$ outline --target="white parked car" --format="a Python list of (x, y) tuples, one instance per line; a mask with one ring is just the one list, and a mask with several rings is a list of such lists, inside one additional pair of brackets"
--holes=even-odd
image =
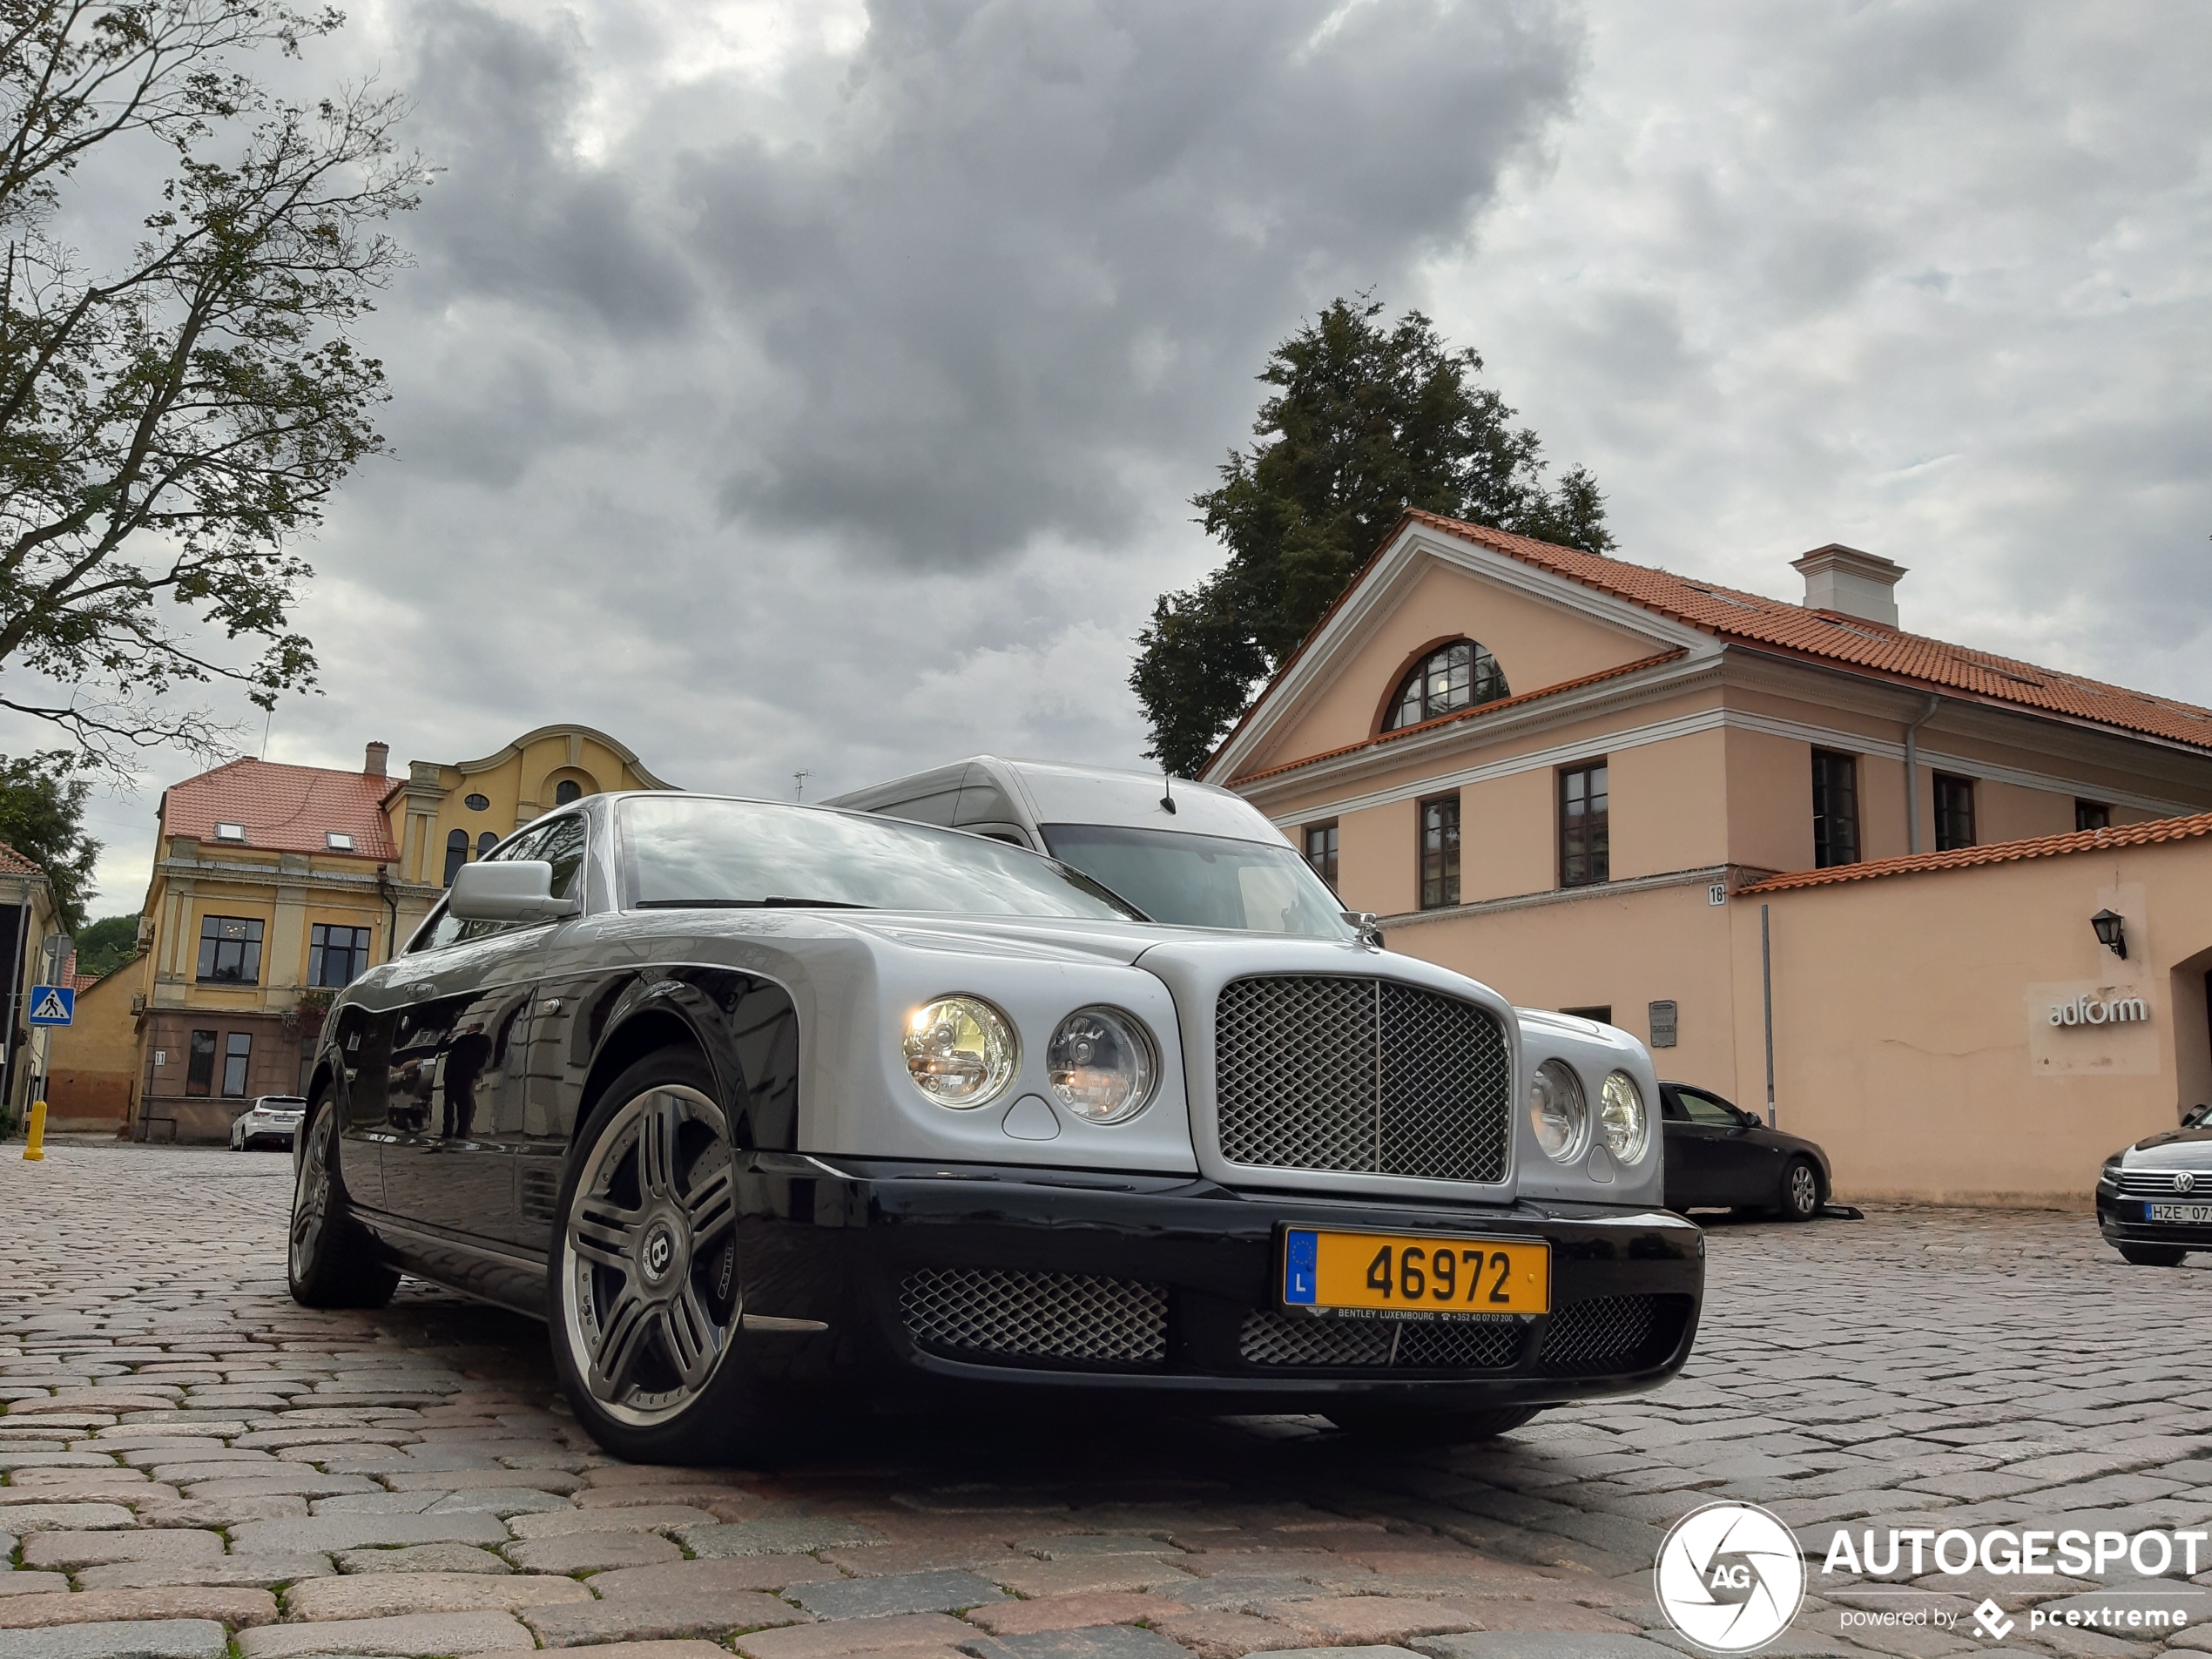
[(262, 1145), (291, 1150), (307, 1103), (304, 1097), (287, 1096), (265, 1096), (255, 1098), (246, 1110), (233, 1120), (230, 1133), (231, 1150), (242, 1150)]
[(300, 1143), (289, 1263), (293, 1296), (312, 1305), (375, 1305), (408, 1271), (547, 1318), (556, 1369), (578, 1418), (608, 1448), (635, 1460), (696, 1461), (772, 1454), (794, 1414), (1025, 1399), (1070, 1413), (1115, 1399), (1211, 1412), (1320, 1411), (1344, 1423), (1495, 1434), (1553, 1402), (1645, 1389), (1675, 1373), (1689, 1351), (1703, 1288), (1703, 1234), (1659, 1207), (1658, 1082), (1640, 1045), (1597, 1026), (1530, 1054), (1514, 1012), (1489, 988), (1365, 940), (1303, 864), (1243, 853), (1238, 889), (1277, 910), (1278, 932), (1168, 925), (1065, 862), (964, 833), (855, 812), (668, 792), (595, 796), (535, 821), (457, 877), (405, 951), (345, 988), (326, 1022)]

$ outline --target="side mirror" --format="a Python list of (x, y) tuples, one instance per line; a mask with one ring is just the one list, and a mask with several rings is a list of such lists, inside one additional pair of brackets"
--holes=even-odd
[(578, 914), (583, 907), (577, 900), (551, 896), (552, 865), (541, 860), (468, 863), (456, 871), (448, 900), (448, 914), (460, 921), (516, 923), (554, 920)]

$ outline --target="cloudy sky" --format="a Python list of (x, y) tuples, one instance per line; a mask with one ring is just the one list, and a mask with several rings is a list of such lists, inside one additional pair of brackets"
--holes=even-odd
[[(403, 230), (416, 258), (363, 333), (391, 369), (393, 457), (361, 473), (309, 550), (320, 573), (300, 617), (321, 652), (327, 694), (280, 705), (268, 759), (353, 765), (371, 738), (406, 759), (466, 759), (556, 719), (603, 726), (680, 784), (786, 794), (805, 768), (809, 799), (979, 749), (1134, 764), (1145, 740), (1125, 680), (1132, 637), (1156, 595), (1217, 562), (1185, 503), (1249, 428), (1266, 349), (1335, 294), (1362, 289), (1429, 311), (1566, 462), (1595, 470), (1625, 556), (1795, 597), (1789, 557), (1838, 539), (1900, 561), (1906, 626), (2212, 704), (2207, 332), (2212, 12), (2181, 4), (1480, 0), (593, 0), (565, 8), (492, 0), (377, 3), (307, 60), (308, 80), (374, 73), (415, 99), (408, 137), (445, 172)], [(193, 768), (164, 757), (140, 792), (98, 799), (105, 914), (138, 904), (159, 785)]]

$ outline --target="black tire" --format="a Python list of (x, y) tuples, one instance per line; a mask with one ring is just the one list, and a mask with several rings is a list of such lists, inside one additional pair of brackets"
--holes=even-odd
[(2121, 1255), (2129, 1264), (2141, 1266), (2173, 1267), (2181, 1264), (2188, 1252), (2183, 1248), (2166, 1245), (2136, 1244), (2123, 1244), (2117, 1246)]
[(376, 1256), (373, 1241), (350, 1216), (342, 1178), (334, 1110), (326, 1099), (312, 1104), (300, 1133), (307, 1137), (295, 1172), (295, 1190), (288, 1234), (288, 1284), (294, 1301), (317, 1308), (379, 1308), (389, 1302), (401, 1276)]
[(1798, 1223), (1808, 1222), (1818, 1216), (1824, 1196), (1818, 1170), (1810, 1159), (1801, 1157), (1791, 1158), (1783, 1171), (1777, 1208), (1782, 1220)]
[(1327, 1410), (1325, 1414), (1346, 1433), (1381, 1440), (1418, 1444), (1466, 1443), (1492, 1439), (1527, 1424), (1540, 1413), (1543, 1406), (1515, 1406), (1481, 1411), (1421, 1412), (1410, 1410), (1345, 1408)]
[(690, 1048), (669, 1048), (635, 1062), (609, 1085), (578, 1136), (563, 1177), (549, 1253), (545, 1311), (556, 1372), (577, 1420), (609, 1453), (635, 1462), (696, 1465), (761, 1460), (776, 1438), (741, 1352), (744, 1289), (737, 1259), (735, 1156), (725, 1109), (705, 1058)]

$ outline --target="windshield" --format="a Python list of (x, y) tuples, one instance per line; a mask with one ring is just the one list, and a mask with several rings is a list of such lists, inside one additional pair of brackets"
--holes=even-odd
[(1291, 846), (1184, 833), (1094, 825), (1044, 825), (1042, 832), (1053, 855), (1139, 906), (1156, 921), (1192, 926), (1342, 939), (1352, 936), (1339, 900)]
[(636, 798), (623, 802), (620, 822), (630, 907), (860, 907), (979, 914), (1144, 920), (1142, 914), (1082, 876), (1029, 853), (976, 836), (882, 818), (734, 799), (675, 796)]

